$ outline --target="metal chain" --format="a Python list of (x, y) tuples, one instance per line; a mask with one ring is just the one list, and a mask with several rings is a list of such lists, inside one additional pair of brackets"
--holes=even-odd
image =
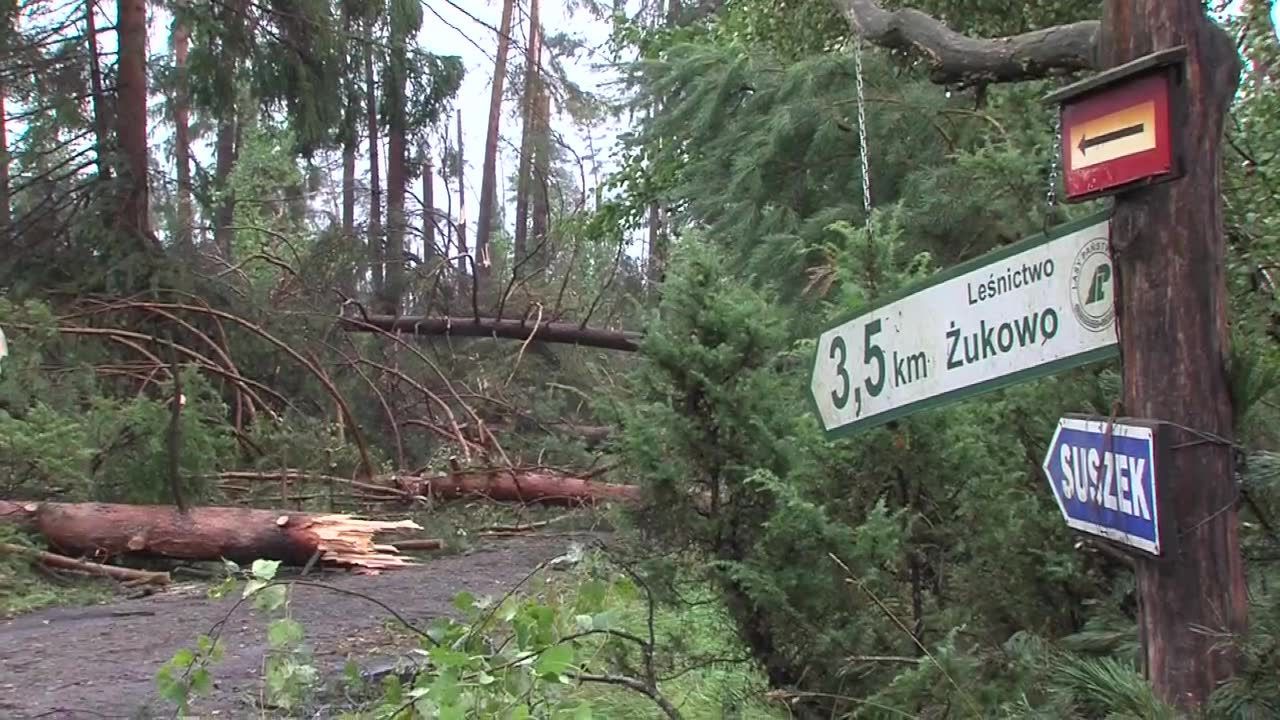
[(1050, 216), (1057, 205), (1057, 186), (1062, 145), (1061, 113), (1055, 106), (1054, 111), (1054, 142), (1050, 154), (1051, 160), (1046, 199), (1046, 226)]
[(854, 40), (854, 53), (856, 84), (856, 92), (860, 154), (864, 208), (869, 223), (871, 210), (871, 193), (868, 157), (868, 146), (866, 130), (865, 104), (861, 50), (861, 40)]

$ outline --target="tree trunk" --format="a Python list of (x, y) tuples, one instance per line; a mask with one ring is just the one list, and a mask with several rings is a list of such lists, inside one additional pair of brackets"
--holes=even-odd
[(177, 217), (176, 240), (178, 245), (190, 254), (194, 251), (193, 235), (194, 215), (190, 161), (190, 142), (189, 119), (190, 96), (187, 63), (190, 35), (190, 30), (182, 21), (175, 19), (172, 31), (172, 41), (176, 73), (176, 86), (173, 99), (173, 112), (175, 128), (175, 159), (177, 170)]
[(119, 226), (147, 246), (152, 236), (149, 223), (149, 184), (148, 179), (149, 159), (147, 143), (147, 102), (146, 53), (147, 33), (145, 0), (118, 0), (117, 32), (119, 47), (118, 53), (117, 100), (117, 128), (118, 144), (129, 176), (126, 181), (125, 192), (119, 215)]
[[(466, 237), (467, 220), (466, 215), (464, 166), (465, 168), (464, 140), (462, 130), (462, 115), (460, 107), (456, 112), (457, 128), (457, 176), (459, 209), (457, 225), (457, 244), (459, 256), (465, 256), (469, 253)], [(467, 271), (469, 267), (466, 257), (460, 257), (459, 262), (460, 270)]]
[(1236, 670), (1239, 661), (1231, 643), (1246, 631), (1247, 596), (1239, 542), (1233, 447), (1203, 438), (1233, 438), (1233, 410), (1226, 363), (1229, 356), (1219, 153), (1225, 112), (1237, 86), (1240, 67), (1231, 39), (1205, 16), (1201, 0), (1109, 0), (1105, 8), (1102, 52), (1107, 65), (1114, 66), (1158, 50), (1186, 44), (1185, 110), (1175, 101), (1174, 133), (1185, 173), (1180, 180), (1122, 194), (1115, 206), (1111, 243), (1116, 267), (1117, 314), (1124, 373), (1125, 415), (1171, 421), (1191, 429), (1161, 473), (1162, 521), (1168, 516), (1178, 534), (1163, 557), (1138, 561), (1140, 624), (1146, 648), (1147, 673), (1161, 698), (1187, 710), (1204, 705), (1213, 690)]
[(509, 50), (514, 0), (504, 0), (499, 32), (486, 135), (476, 239), (477, 282), (482, 282), (488, 275), (491, 265), (490, 251), (489, 247), (496, 202), (496, 166), (503, 91)]
[(640, 333), (583, 327), (577, 323), (545, 322), (536, 326), (532, 323), (517, 319), (506, 319), (463, 317), (370, 315), (366, 317), (342, 319), (342, 327), (349, 332), (368, 332), (381, 331), (423, 336), (491, 337), (518, 340), (532, 339), (542, 342), (570, 344), (626, 351), (637, 351), (641, 337)]
[(540, 85), (536, 101), (536, 128), (532, 195), (533, 203), (530, 232), (531, 248), (530, 247), (531, 263), (530, 272), (542, 273), (546, 271), (548, 261), (551, 255), (549, 244), (550, 207), (549, 203), (552, 144), (550, 118), (550, 95), (547, 91), (545, 85)]
[(635, 486), (593, 482), (588, 479), (549, 471), (520, 470), (514, 473), (501, 471), (455, 473), (431, 478), (403, 478), (399, 480), (400, 489), (414, 496), (444, 498), (479, 496), (502, 502), (538, 503), (563, 506), (586, 505), (609, 502), (638, 502), (641, 498), (641, 489)]
[(379, 165), (379, 129), (377, 107), (377, 90), (374, 72), (373, 53), (373, 30), (370, 24), (367, 37), (368, 43), (364, 52), (365, 77), (366, 114), (370, 171), (370, 199), (368, 225), (368, 244), (372, 289), (375, 297), (382, 293), (384, 277), (384, 261), (381, 212), (381, 184)]
[(234, 223), (236, 200), (231, 183), (231, 177), (237, 156), (238, 121), (234, 107), (222, 109), (223, 116), (219, 118), (215, 143), (215, 172), (214, 183), (218, 193), (218, 200), (214, 223), (214, 242), (218, 253), (224, 261), (230, 263), (234, 256), (234, 242), (235, 238)]
[(139, 555), (189, 560), (216, 560), (224, 558), (237, 562), (270, 559), (303, 566), (319, 551), (321, 561), (335, 565), (377, 569), (398, 567), (408, 564), (391, 546), (373, 542), (376, 533), (402, 529), (422, 529), (412, 521), (386, 522), (358, 520), (344, 515), (322, 515), (233, 507), (199, 507), (182, 514), (172, 507), (93, 503), (17, 503), (0, 500), (0, 521), (15, 522), (32, 528), (61, 552), (98, 558)]
[(524, 266), (528, 253), (527, 241), (528, 235), (528, 216), (532, 166), (537, 119), (537, 100), (540, 83), (541, 29), (538, 20), (538, 0), (530, 0), (528, 39), (525, 56), (525, 72), (523, 94), (523, 126), (517, 180), (517, 191), (513, 251), (514, 258), (513, 277), (528, 272)]
[(107, 110), (107, 101), (103, 86), (97, 38), (95, 11), (96, 3), (92, 0), (87, 0), (85, 4), (86, 42), (88, 47), (90, 78), (90, 87), (92, 99), (93, 124), (95, 135), (97, 164), (100, 178), (107, 179), (111, 177), (109, 162), (110, 139), (109, 134), (110, 122)]
[(0, 82), (0, 252), (10, 253), (13, 239), (9, 236), (12, 213), (10, 190), (10, 155), (8, 150), (7, 133), (7, 112), (5, 102), (5, 88)]
[(423, 164), (422, 179), (423, 250), (425, 263), (431, 268), (430, 259), (437, 257), (439, 253), (436, 247), (435, 227), (436, 213), (434, 203), (434, 170), (429, 147), (424, 141), (422, 149)]
[(407, 180), (407, 161), (405, 103), (406, 38), (393, 27), (389, 61), (385, 78), (390, 83), (388, 95), (387, 232), (384, 256), (384, 284), (374, 305), (377, 312), (392, 315), (399, 314), (403, 298), (404, 280), (405, 200)]

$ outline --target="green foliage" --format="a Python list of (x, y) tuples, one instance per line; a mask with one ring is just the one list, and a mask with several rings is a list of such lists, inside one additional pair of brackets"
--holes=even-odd
[[(0, 323), (9, 325), (11, 354), (0, 380), (0, 487), (7, 496), (45, 497), (56, 495), (69, 498), (164, 503), (173, 501), (169, 473), (172, 382), (163, 379), (148, 383), (151, 392), (124, 397), (110, 395), (111, 384), (92, 370), (96, 356), (70, 345), (47, 328), (48, 308), (30, 303), (22, 308), (0, 307)], [(180, 415), (179, 475), (184, 498), (192, 503), (212, 495), (208, 477), (232, 456), (237, 448), (225, 420), (227, 409), (217, 392), (204, 376), (182, 369), (182, 389), (185, 403)], [(42, 371), (46, 362), (60, 362), (67, 371), (56, 376)]]

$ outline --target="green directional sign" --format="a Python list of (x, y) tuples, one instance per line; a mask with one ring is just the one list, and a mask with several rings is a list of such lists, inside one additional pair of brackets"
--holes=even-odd
[(1065, 225), (941, 272), (924, 283), (882, 301), (823, 333), (819, 338), (811, 383), (812, 398), (825, 431), (832, 434), (869, 428), (920, 410), (1116, 355), (1117, 344), (1112, 263), (1109, 254), (1109, 223), (1105, 214)]

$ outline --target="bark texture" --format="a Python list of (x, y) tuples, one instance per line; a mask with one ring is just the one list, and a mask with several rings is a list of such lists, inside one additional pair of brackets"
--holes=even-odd
[(1100, 25), (1094, 21), (1084, 21), (1001, 38), (975, 39), (956, 32), (931, 16), (914, 9), (885, 10), (877, 0), (833, 0), (836, 9), (844, 15), (856, 33), (868, 41), (887, 48), (909, 52), (922, 58), (930, 66), (932, 80), (937, 83), (963, 85), (1028, 80), (1099, 67), (1097, 48)]
[(382, 569), (409, 564), (391, 545), (376, 544), (373, 539), (376, 533), (406, 529), (422, 529), (412, 521), (386, 522), (360, 520), (344, 515), (321, 515), (232, 507), (200, 507), (181, 513), (172, 507), (93, 503), (15, 503), (0, 500), (0, 521), (15, 522), (32, 528), (56, 548), (65, 553), (101, 558), (128, 555), (146, 555), (189, 560), (216, 560), (222, 557), (237, 562), (272, 559), (303, 566), (319, 551), (321, 562), (340, 566)]
[(146, 46), (147, 33), (145, 0), (118, 0), (117, 32), (119, 44), (117, 88), (117, 139), (124, 162), (123, 166), (130, 176), (125, 180), (124, 193), (119, 215), (121, 229), (133, 234), (145, 244), (150, 239), (147, 134), (147, 107)]
[(371, 315), (363, 318), (347, 318), (342, 321), (343, 328), (350, 332), (371, 332), (377, 330), (423, 336), (489, 337), (519, 340), (533, 339), (537, 341), (576, 345), (626, 351), (636, 351), (642, 337), (640, 333), (589, 328), (572, 323), (551, 322), (537, 325), (516, 319), (505, 319), (464, 317)]
[[(1220, 171), (1224, 117), (1239, 78), (1240, 66), (1231, 39), (1205, 16), (1200, 0), (1110, 0), (1105, 7), (1103, 49), (1109, 67), (1184, 43), (1188, 48), (1182, 101), (1175, 99), (1173, 125), (1185, 175), (1176, 181), (1127, 193), (1117, 201), (1112, 226), (1112, 254), (1116, 264), (1117, 312), (1124, 370), (1125, 415), (1171, 421), (1218, 438), (1233, 438), (1233, 410), (1227, 374), (1229, 347)], [(1176, 442), (1168, 467), (1161, 472), (1162, 520), (1169, 518), (1176, 533), (1163, 558), (1138, 562), (1141, 625), (1146, 649), (1147, 672), (1159, 696), (1188, 711), (1204, 704), (1216, 687), (1236, 670), (1238, 658), (1219, 633), (1240, 636), (1246, 629), (1247, 595), (1239, 543), (1233, 448), (1186, 431)]]

